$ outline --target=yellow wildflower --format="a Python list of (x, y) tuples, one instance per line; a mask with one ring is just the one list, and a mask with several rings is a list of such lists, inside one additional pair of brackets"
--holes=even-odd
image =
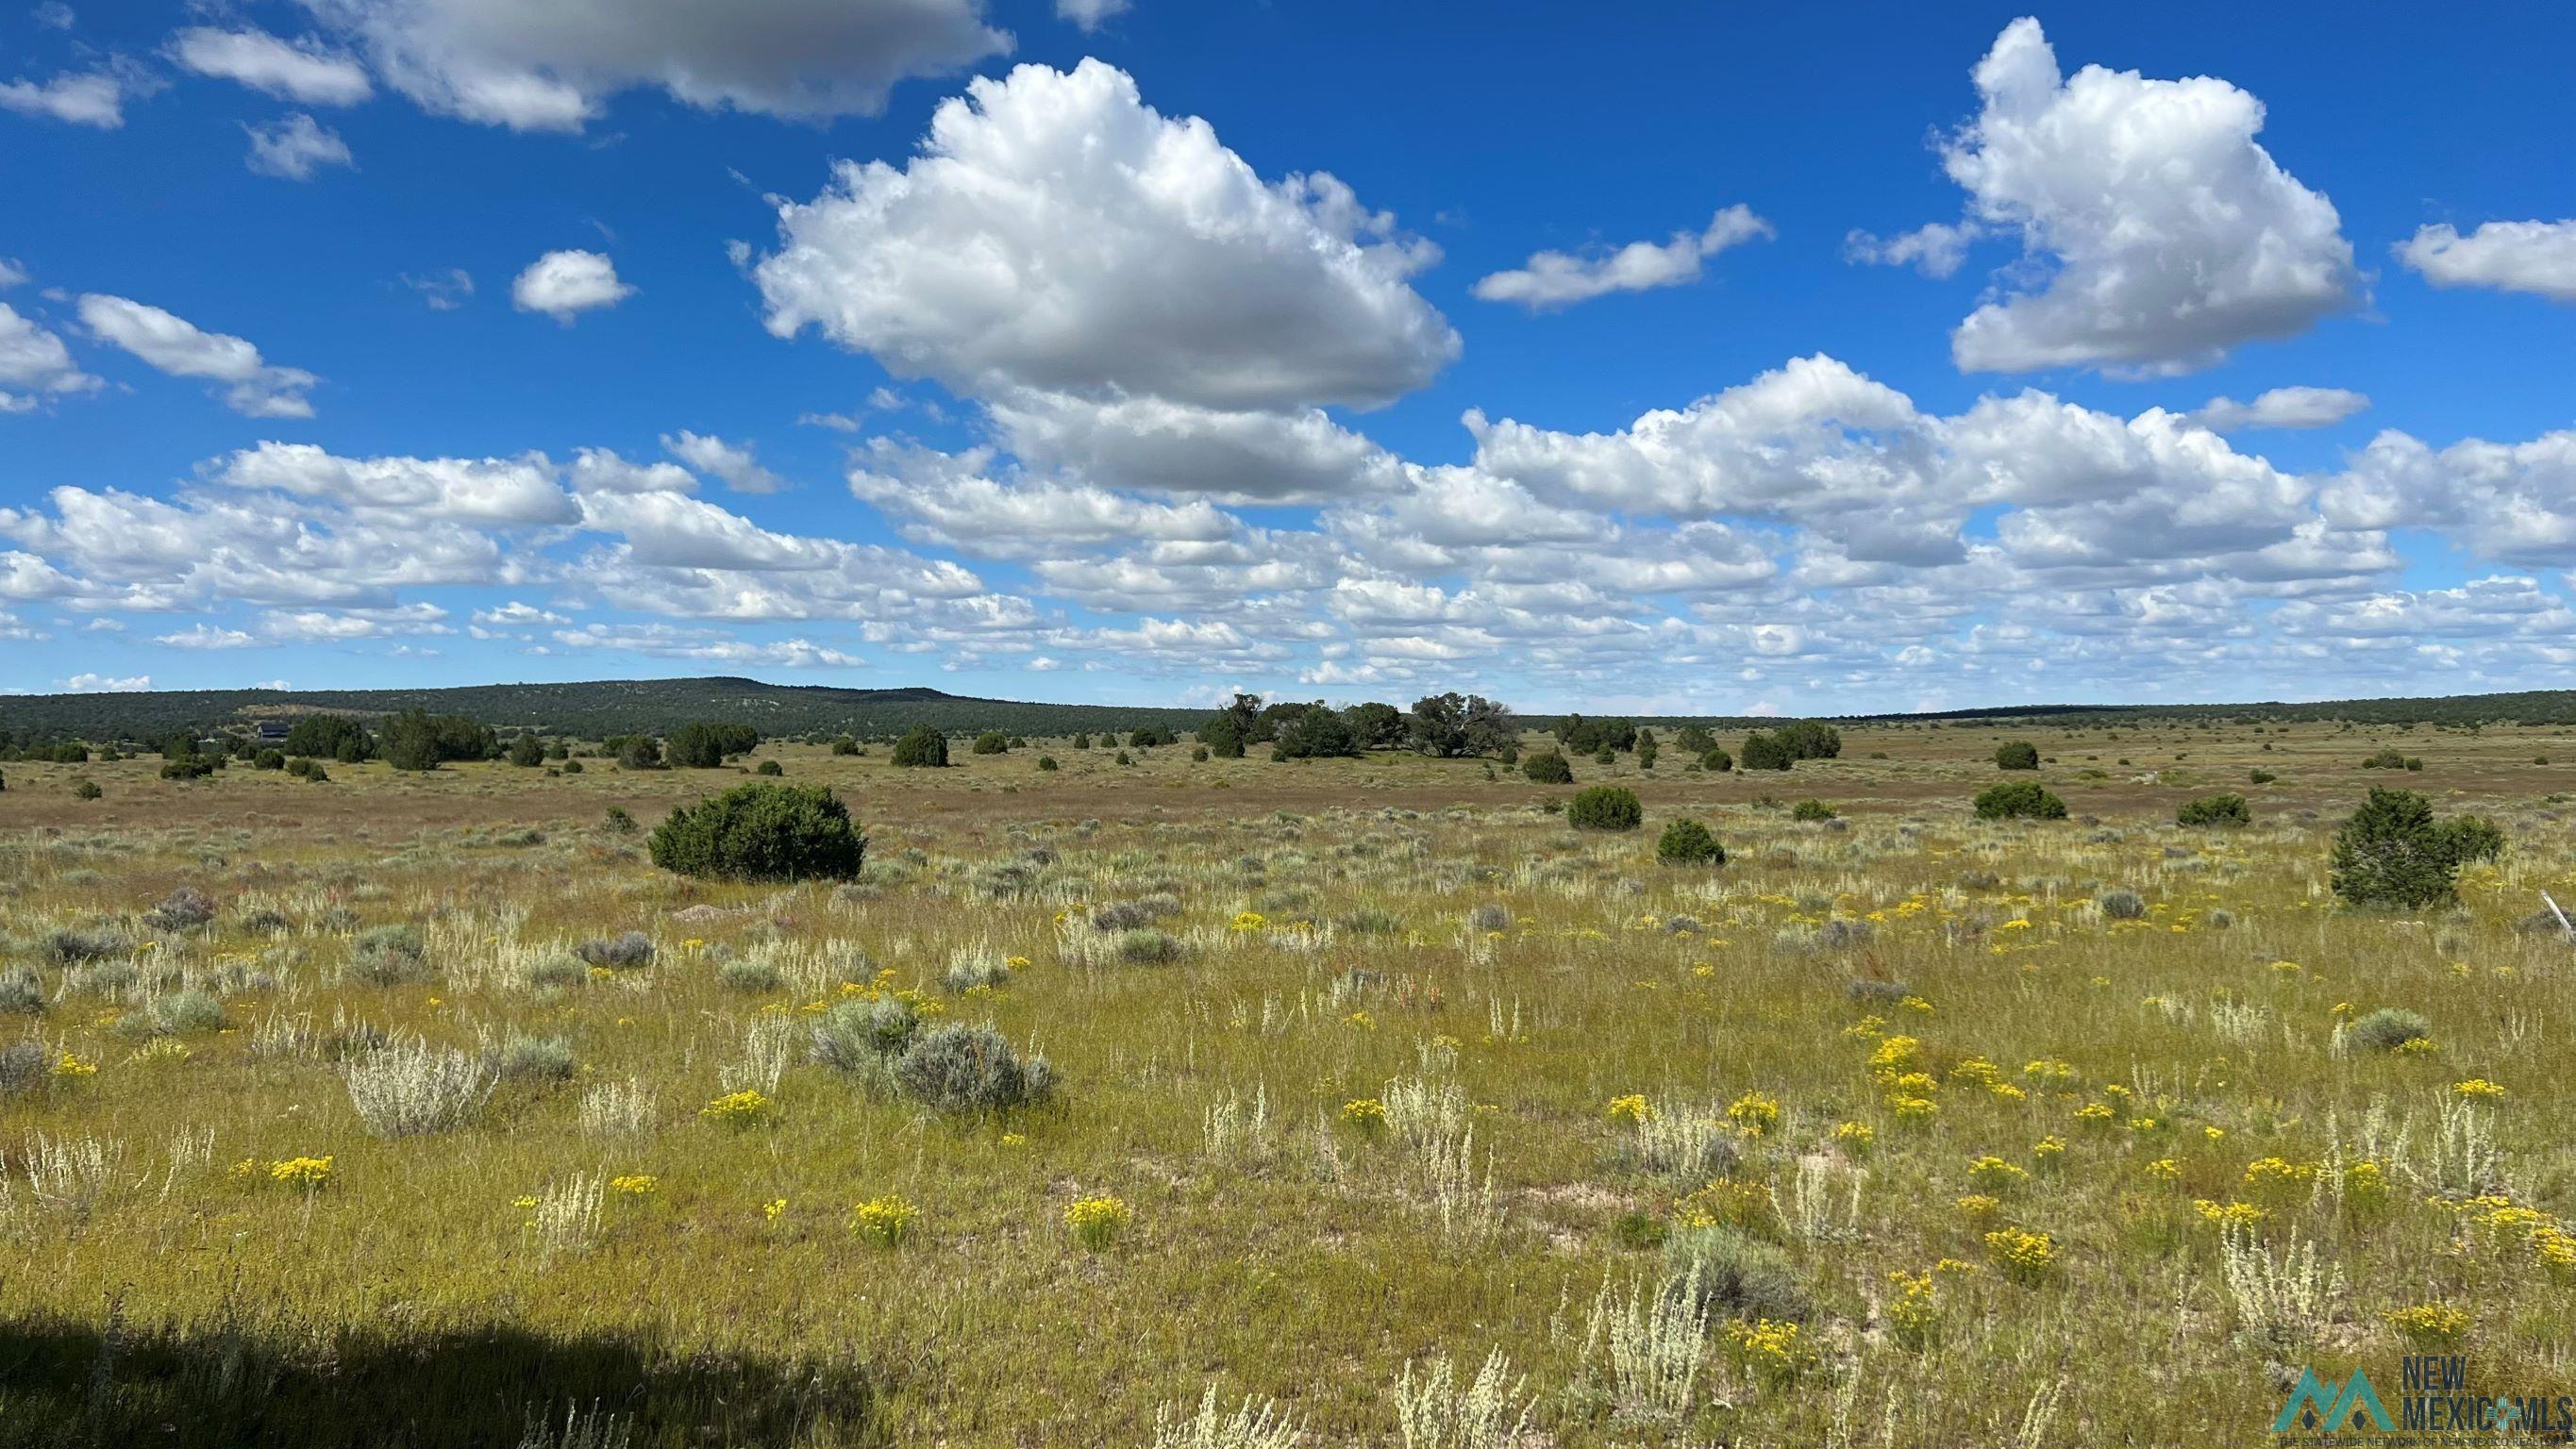
[(921, 1208), (898, 1195), (888, 1194), (854, 1204), (851, 1215), (852, 1227), (864, 1237), (885, 1248), (894, 1248), (909, 1236), (921, 1216)]
[(1130, 1209), (1120, 1198), (1104, 1195), (1075, 1201), (1065, 1211), (1064, 1220), (1075, 1236), (1086, 1247), (1095, 1250), (1106, 1248), (1124, 1231), (1131, 1219)]

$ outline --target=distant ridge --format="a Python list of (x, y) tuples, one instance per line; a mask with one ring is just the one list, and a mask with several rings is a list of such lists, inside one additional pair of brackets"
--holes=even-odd
[[(206, 730), (320, 711), (380, 717), (410, 709), (467, 716), (501, 728), (526, 728), (593, 739), (614, 734), (665, 730), (698, 719), (739, 721), (772, 736), (844, 733), (881, 738), (924, 723), (952, 734), (997, 729), (1024, 735), (1054, 735), (1159, 726), (1188, 730), (1206, 717), (1207, 708), (1044, 703), (959, 696), (922, 685), (874, 689), (778, 684), (738, 677), (505, 684), (418, 689), (169, 691), (0, 696), (0, 731), (33, 738), (154, 739), (182, 730)], [(2576, 690), (2292, 703), (2018, 706), (1828, 717), (1847, 723), (1979, 724), (2042, 719), (2065, 724), (2147, 719), (2333, 721), (2373, 724), (2576, 724)], [(1769, 721), (1751, 716), (1619, 716), (1662, 728), (1694, 722), (1726, 729), (1762, 729)], [(1524, 715), (1533, 728), (1550, 727), (1557, 715)], [(1411, 697), (1389, 697), (1401, 709)]]
[(925, 723), (950, 732), (1000, 728), (1018, 734), (1052, 734), (1165, 725), (1185, 727), (1204, 717), (1203, 709), (1031, 703), (957, 696), (924, 685), (872, 689), (772, 684), (737, 676), (686, 679), (510, 684), (433, 688), (358, 690), (226, 690), (0, 696), (0, 729), (38, 737), (149, 738), (323, 711), (381, 717), (412, 709), (466, 716), (502, 728), (521, 727), (588, 738), (667, 729), (698, 719), (740, 721), (772, 736), (817, 733), (887, 736)]

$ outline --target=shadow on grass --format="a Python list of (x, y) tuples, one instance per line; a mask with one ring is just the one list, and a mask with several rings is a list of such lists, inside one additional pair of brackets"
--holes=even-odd
[(621, 1337), (549, 1338), (502, 1326), (411, 1332), (365, 1330), (306, 1335), (222, 1326), (196, 1330), (46, 1319), (0, 1321), (0, 1446), (312, 1446), (316, 1449), (484, 1449), (656, 1449), (707, 1446), (853, 1446), (874, 1444), (880, 1388), (861, 1365), (714, 1355), (676, 1355)]

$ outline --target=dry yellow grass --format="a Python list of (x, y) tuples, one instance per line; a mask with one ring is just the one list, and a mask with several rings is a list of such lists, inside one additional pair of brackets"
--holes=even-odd
[[(1973, 823), (1966, 798), (1994, 779), (1995, 730), (1850, 729), (1842, 757), (1756, 778), (1576, 764), (1645, 798), (1642, 832), (1578, 835), (1539, 806), (1568, 794), (1471, 761), (1192, 762), (1184, 745), (1121, 767), (1054, 742), (934, 773), (772, 747), (790, 782), (831, 784), (873, 834), (860, 887), (704, 885), (655, 872), (607, 808), (652, 822), (737, 776), (454, 766), (422, 778), (341, 765), (321, 787), (237, 767), (206, 786), (162, 784), (147, 763), (9, 767), (0, 803), (0, 968), (32, 969), (44, 1010), (6, 1021), (45, 1052), (42, 1084), (0, 1102), (0, 1442), (45, 1444), (187, 1421), (212, 1442), (464, 1443), (527, 1420), (646, 1443), (747, 1443), (1144, 1444), (1205, 1417), (1217, 1443), (1260, 1443), (1262, 1401), (1313, 1444), (1396, 1443), (1409, 1414), (1470, 1414), (1468, 1381), (1499, 1350), (1535, 1444), (2243, 1443), (2271, 1427), (2289, 1363), (2392, 1379), (2414, 1307), (2455, 1306), (2478, 1382), (2496, 1392), (2566, 1392), (2569, 1150), (2570, 944), (2516, 927), (2545, 889), (2576, 898), (2576, 841), (2555, 802), (2576, 746), (2543, 730), (2453, 734), (2139, 727), (2029, 732), (2077, 819), (2043, 826)], [(812, 1021), (835, 1003), (902, 991), (1049, 1057), (1062, 1081), (1052, 1106), (988, 1120), (946, 1119), (806, 1059)], [(2513, 847), (2465, 876), (2460, 908), (2413, 918), (2339, 910), (2324, 889), (2325, 840), (2366, 784), (2401, 784), (2500, 820)], [(455, 1130), (387, 1140), (366, 1131), (343, 1079), (381, 1034), (495, 1060), (515, 1037), (562, 1042), (572, 1075), (506, 1080)], [(1787, 1286), (1674, 1314), (1693, 1245), (1732, 1232)], [(362, 931), (395, 924), (420, 933), (429, 979), (382, 987), (343, 975)], [(1161, 896), (1174, 960), (1087, 927), (1091, 908)], [(2381, 1006), (2421, 1012), (2435, 1049), (2351, 1050), (2336, 1028)], [(1734, 857), (1717, 870), (1656, 866), (1655, 832), (1683, 814), (1707, 822)], [(655, 942), (642, 970), (563, 969), (574, 945), (636, 929)], [(2175, 804), (2223, 788), (2252, 800), (2250, 830), (2178, 830)], [(207, 925), (155, 933), (138, 914), (184, 886), (218, 906)], [(2354, 766), (2387, 742), (2428, 762), (2400, 780)], [(1764, 797), (1825, 799), (1844, 820), (1800, 825)], [(114, 940), (92, 961), (47, 954), (58, 930)], [(1007, 981), (950, 990), (950, 968), (999, 963)], [(194, 992), (221, 1003), (220, 1026), (173, 1003)], [(2146, 910), (2119, 920), (2099, 900), (2124, 889)]]

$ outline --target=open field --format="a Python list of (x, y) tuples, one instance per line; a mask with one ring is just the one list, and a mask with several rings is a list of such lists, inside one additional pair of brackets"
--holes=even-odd
[[(1643, 797), (1642, 830), (1577, 833), (1548, 808), (1572, 793), (1475, 760), (1191, 761), (1186, 743), (1122, 765), (1053, 740), (935, 772), (770, 745), (789, 783), (831, 785), (871, 831), (862, 882), (782, 888), (697, 884), (655, 870), (612, 806), (647, 828), (736, 773), (337, 765), (321, 786), (237, 766), (204, 785), (161, 782), (156, 761), (8, 766), (0, 803), (0, 977), (0, 1040), (41, 1044), (0, 1104), (0, 1443), (1128, 1445), (1309, 1445), (2198, 1445), (2264, 1441), (2302, 1365), (2334, 1381), (2361, 1366), (2396, 1413), (2401, 1354), (2455, 1344), (2484, 1394), (2576, 1395), (2574, 1079), (2576, 947), (2528, 924), (2544, 890), (2576, 903), (2576, 731), (2124, 722), (2022, 729), (2076, 819), (1978, 823), (1966, 801), (1995, 780), (1996, 728), (1846, 727), (1841, 757), (1753, 775), (1574, 764)], [(1045, 1106), (978, 1118), (932, 1112), (875, 1074), (815, 1060), (816, 1029), (878, 1000), (997, 1030), (1056, 1074)], [(2459, 906), (2409, 916), (2342, 909), (2326, 888), (2329, 837), (2373, 784), (2495, 819), (2510, 848), (2461, 875)], [(372, 1061), (447, 1048), (475, 1089), (441, 1130), (379, 1136), (352, 1103)], [(1656, 834), (1682, 816), (1706, 822), (1732, 855), (1717, 868), (1658, 865)], [(1305, 1437), (1186, 1437), (1208, 1393), (1221, 1419), (1250, 1397)], [(2337, 1030), (2383, 1007), (2421, 1013), (2428, 1043), (2377, 1051)], [(2248, 797), (2250, 828), (2179, 829), (2176, 805), (2222, 789)], [(214, 913), (145, 913), (186, 887)], [(1800, 824), (1781, 806), (1813, 797), (1840, 818)], [(2392, 746), (2422, 772), (2358, 768)]]

